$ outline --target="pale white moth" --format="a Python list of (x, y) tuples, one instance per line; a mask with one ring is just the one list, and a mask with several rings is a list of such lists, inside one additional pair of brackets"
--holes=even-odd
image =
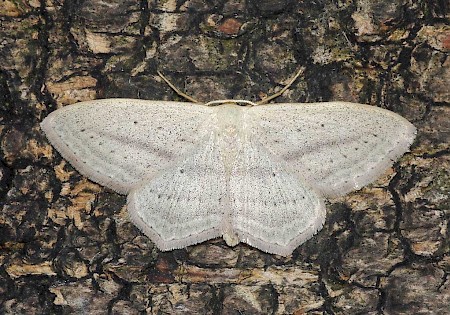
[(220, 100), (201, 105), (177, 90), (177, 92), (193, 102), (178, 102), (129, 99), (106, 99), (83, 102), (61, 108), (51, 113), (40, 125), (53, 146), (81, 173), (91, 180), (128, 196), (127, 205), (131, 221), (163, 251), (181, 248), (222, 236), (229, 246), (244, 242), (265, 252), (287, 256), (298, 246), (313, 236), (324, 224), (326, 213), (324, 198), (343, 195), (374, 181), (401, 156), (407, 151), (415, 138), (416, 130), (412, 124), (396, 113), (373, 106), (342, 102), (260, 104), (281, 95), (298, 76), (300, 72), (280, 92), (257, 103), (239, 100)]

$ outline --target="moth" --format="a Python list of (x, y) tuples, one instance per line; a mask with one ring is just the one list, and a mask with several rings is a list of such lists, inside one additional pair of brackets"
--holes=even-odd
[(343, 195), (374, 181), (401, 156), (408, 150), (416, 135), (416, 128), (404, 118), (390, 111), (372, 106), (343, 102), (259, 104), (238, 100), (218, 100), (206, 104), (130, 99), (105, 99), (78, 103), (53, 111), (40, 125), (51, 143), (79, 172), (95, 182), (126, 195), (130, 220), (163, 251), (181, 248), (221, 236), (231, 247), (242, 241), (265, 252), (286, 256), (321, 229), (326, 217), (325, 198)]

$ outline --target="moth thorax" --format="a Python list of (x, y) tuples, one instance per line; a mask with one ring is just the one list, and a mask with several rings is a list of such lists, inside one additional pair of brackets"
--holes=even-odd
[(225, 165), (231, 165), (235, 159), (239, 151), (240, 146), (242, 142), (243, 132), (243, 107), (231, 104), (226, 104), (218, 107), (217, 121), (219, 133), (219, 143)]

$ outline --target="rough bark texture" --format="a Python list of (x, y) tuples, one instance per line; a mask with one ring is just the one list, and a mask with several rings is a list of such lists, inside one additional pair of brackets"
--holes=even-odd
[[(450, 199), (450, 50), (449, 3), (444, 0), (356, 0), (352, 1), (230, 0), (213, 1), (201, 0), (110, 0), (0, 0), (0, 130), (1, 134), (0, 189), (0, 314), (146, 314), (450, 314), (450, 243), (449, 239)], [(244, 245), (229, 249), (222, 240), (214, 240), (185, 249), (162, 253), (126, 219), (125, 198), (82, 177), (52, 148), (39, 128), (39, 122), (50, 112), (64, 105), (97, 98), (115, 97), (172, 100), (179, 99), (156, 75), (157, 67), (189, 94), (203, 101), (227, 98), (256, 100), (277, 89), (302, 66), (305, 74), (277, 101), (294, 102), (341, 100), (371, 104), (396, 111), (418, 127), (418, 136), (411, 153), (406, 155), (378, 182), (346, 197), (330, 201), (325, 228), (287, 258), (266, 254)]]

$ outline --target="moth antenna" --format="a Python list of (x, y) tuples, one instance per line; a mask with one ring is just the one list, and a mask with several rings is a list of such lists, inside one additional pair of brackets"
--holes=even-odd
[(180, 96), (194, 103), (201, 103), (192, 97), (186, 94), (180, 90), (174, 85), (158, 70), (157, 69), (157, 73), (169, 86), (171, 88)]
[(279, 91), (265, 98), (264, 98), (257, 102), (255, 103), (258, 105), (264, 104), (275, 98), (276, 98), (283, 94), (296, 80), (303, 72), (304, 70), (303, 66), (295, 75), (295, 76), (291, 78), (289, 82)]

